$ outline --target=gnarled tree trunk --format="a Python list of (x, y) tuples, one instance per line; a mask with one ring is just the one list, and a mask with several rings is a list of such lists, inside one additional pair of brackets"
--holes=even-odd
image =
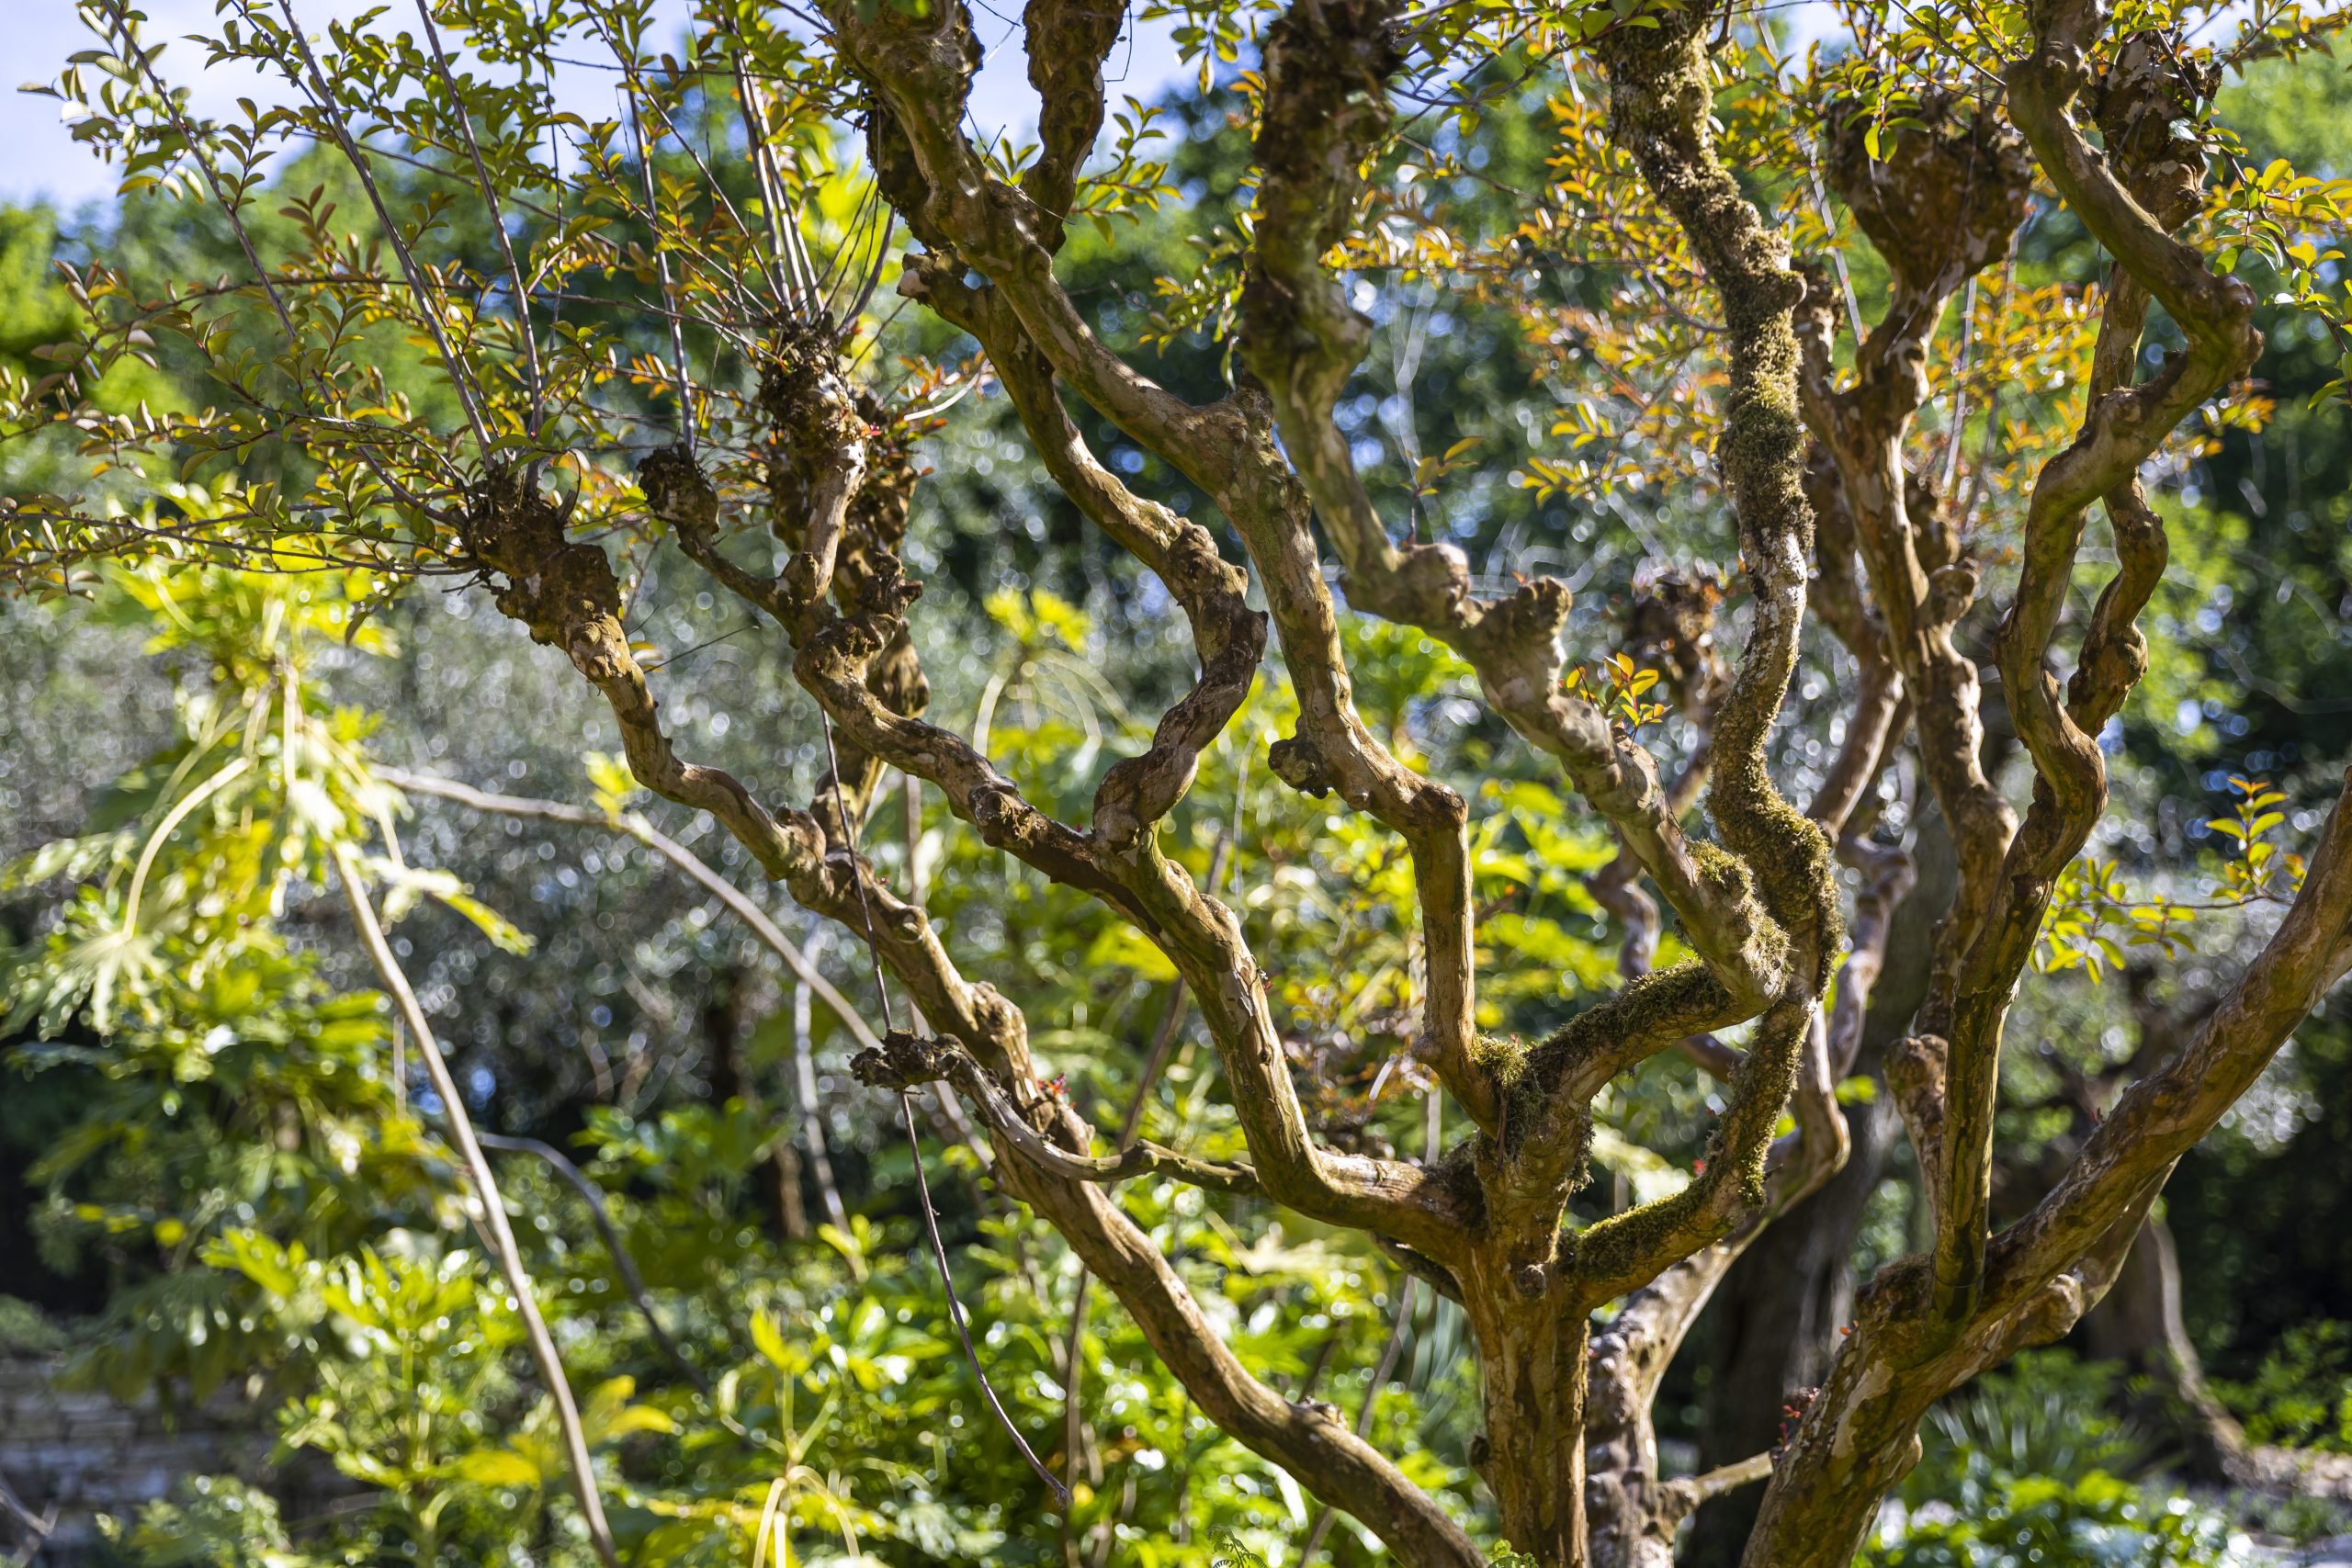
[[(1856, 1287), (1854, 1250), (1868, 1204), (1885, 1176), (1902, 1134), (1899, 1120), (1882, 1082), (1874, 1098), (1846, 1111), (1852, 1145), (1847, 1163), (1817, 1191), (1772, 1224), (1770, 1245), (1749, 1249), (1732, 1268), (1699, 1328), (1711, 1373), (1699, 1455), (1702, 1471), (1767, 1450), (1780, 1442), (1793, 1401), (1823, 1382), (1845, 1326), (1852, 1321)], [(1877, 1080), (1885, 1047), (1906, 1032), (1928, 988), (1936, 930), (1951, 908), (1959, 875), (1952, 842), (1939, 810), (1922, 811), (1914, 851), (1917, 879), (1891, 919), (1883, 976), (1871, 996), (1856, 1071)], [(1704, 1504), (1696, 1516), (1687, 1555), (1694, 1568), (1736, 1564), (1761, 1502), (1760, 1488), (1733, 1491)]]

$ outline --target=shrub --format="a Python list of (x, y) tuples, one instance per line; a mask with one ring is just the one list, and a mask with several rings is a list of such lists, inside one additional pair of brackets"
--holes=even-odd
[(1923, 1457), (1902, 1487), (1901, 1499), (1913, 1509), (1931, 1502), (1948, 1503), (1973, 1515), (1987, 1484), (2037, 1475), (2073, 1483), (2097, 1473), (2129, 1476), (2140, 1467), (2148, 1453), (2146, 1438), (2132, 1423), (2113, 1416), (2116, 1369), (2059, 1350), (2027, 1352), (1934, 1407), (1922, 1427)]
[(2352, 1325), (2335, 1320), (2295, 1326), (2265, 1357), (2251, 1378), (2242, 1382), (2216, 1381), (2216, 1393), (2243, 1424), (2249, 1441), (2352, 1453)]
[(107, 1533), (130, 1560), (153, 1568), (298, 1568), (312, 1560), (291, 1554), (276, 1500), (231, 1475), (197, 1475), (181, 1480), (170, 1497), (148, 1503), (130, 1526), (106, 1519)]
[(1964, 1514), (1932, 1506), (1911, 1513), (1860, 1561), (1872, 1568), (2213, 1568), (2252, 1562), (2244, 1538), (2233, 1535), (2226, 1519), (2183, 1498), (2152, 1499), (2134, 1484), (2097, 1471), (2075, 1481), (2045, 1476), (1997, 1477), (1977, 1507)]

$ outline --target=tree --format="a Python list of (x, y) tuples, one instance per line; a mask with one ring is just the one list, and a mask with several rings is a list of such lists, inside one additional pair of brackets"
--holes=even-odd
[[(149, 280), (94, 261), (71, 280), (86, 320), (11, 386), (23, 430), (69, 427), (116, 486), (209, 471), (219, 503), (107, 513), (64, 495), (22, 497), (6, 519), (9, 578), (27, 592), (72, 592), (96, 558), (438, 575), (481, 586), (608, 704), (645, 788), (708, 814), (805, 907), (870, 952), (880, 1043), (857, 1059), (880, 1089), (949, 1085), (986, 1131), (1006, 1190), (1050, 1222), (1192, 1397), (1403, 1562), (1480, 1561), (1460, 1520), (1329, 1409), (1265, 1382), (1212, 1329), (1117, 1185), (1146, 1173), (1374, 1238), (1417, 1281), (1458, 1303), (1475, 1332), (1484, 1429), (1474, 1451), (1503, 1537), (1540, 1564), (1656, 1562), (1711, 1493), (1770, 1476), (1747, 1561), (1842, 1566), (1916, 1454), (1920, 1416), (1976, 1373), (2064, 1332), (2103, 1294), (2176, 1164), (2352, 964), (2352, 822), (2242, 780), (2203, 904), (2244, 913), (2247, 957), (2180, 1047), (2109, 1108), (2044, 1196), (1993, 1228), (1996, 1091), (2019, 993), (2155, 953), (2197, 904), (2085, 857), (2109, 805), (2106, 745), (2152, 651), (2137, 626), (2165, 570), (2168, 527), (2198, 514), (2148, 486), (2179, 473), (2263, 400), (2242, 383), (2263, 341), (2245, 269), (2336, 335), (2346, 191), (2282, 164), (2245, 166), (2211, 109), (2220, 77), (2325, 28), (2290, 6), (2111, 19), (2090, 1), (1857, 9), (1855, 49), (1799, 64), (1764, 26), (1708, 4), (1188, 10), (1182, 35), (1204, 62), (1249, 49), (1250, 204), (1171, 281), (1148, 331), (1225, 351), (1230, 385), (1180, 397), (1089, 316), (1057, 272), (1081, 220), (1109, 247), (1181, 196), (1150, 150), (1153, 117), (1118, 114), (1102, 149), (1120, 17), (1052, 0), (1024, 15), (1041, 144), (977, 144), (962, 112), (981, 47), (963, 5), (706, 7), (682, 58), (648, 50), (649, 11), (619, 0), (376, 12), (322, 48), (288, 7), (231, 0), (213, 51), (283, 73), (287, 105), (202, 125), (116, 0), (85, 7), (104, 46), (58, 90), (127, 185), (182, 188), (230, 224), (243, 269), (220, 281)], [(1102, 770), (1082, 820), (1023, 787), (970, 735), (931, 724), (903, 557), (922, 441), (984, 374), (1066, 501), (1155, 583), (1198, 661), (1137, 752)], [(1932, 807), (1957, 862), (1907, 1024), (1884, 1073), (1930, 1199), (1928, 1245), (1882, 1270), (1782, 1447), (1698, 1477), (1659, 1473), (1651, 1413), (1662, 1372), (1725, 1269), (1847, 1156), (1838, 1093), (1912, 874), (1902, 831)], [(1290, 789), (1369, 819), (1403, 845), (1418, 923), (1385, 1027), (1461, 1134), (1414, 1160), (1302, 1097), (1264, 935), (1222, 898), (1200, 836), (1177, 829), (1203, 760), (1278, 658), (1295, 711), (1262, 761)], [(910, 878), (861, 852), (894, 768), (1005, 855), (1084, 897), (1171, 969), (1214, 1045), (1247, 1162), (1103, 1133), (1039, 1082), (1022, 997), (973, 978)], [(1478, 974), (1518, 932), (1479, 895), (1493, 856), (1463, 768), (1555, 769), (1615, 838), (1589, 882), (1616, 928), (1623, 984), (1532, 1041), (1506, 1032), (1555, 999), (1506, 1010)], [(1515, 493), (1464, 440), (1372, 475), (1354, 388), (1380, 313), (1426, 287), (1513, 325), (1557, 399), (1561, 454), (1515, 465)], [(630, 635), (633, 584), (671, 545), (791, 646), (829, 765), (807, 806), (683, 755), (658, 700), (724, 705)], [(1744, 601), (1735, 660), (1713, 648), (1724, 584), (1659, 574), (1622, 646), (1571, 660), (1559, 576), (1472, 570), (1531, 500), (1648, 521), (1727, 513)], [(1629, 1205), (1588, 1191), (1609, 1096), (1677, 1052), (1719, 1079), (1720, 1117), (1688, 1179)], [(1468, 667), (1481, 705), (1473, 745), (1419, 758), (1359, 702), (1438, 650)], [(1545, 183), (1482, 229), (1453, 204), (1482, 177), (1472, 130), (1540, 86), (1556, 130)], [(99, 378), (126, 360), (190, 353), (221, 400), (108, 411)], [(867, 309), (889, 276), (942, 326), (894, 388)], [(594, 122), (558, 107), (555, 62), (603, 51), (627, 112)], [(1989, 754), (1973, 649), (1989, 648), (2029, 797), (2020, 814)], [(334, 191), (262, 183), (277, 150), (309, 140), (342, 154)], [(1838, 697), (1791, 701), (1807, 659), (1847, 678)], [(2295, 807), (2317, 829), (2306, 864), (2278, 841)], [(1066, 398), (1118, 433), (1105, 463)], [(1157, 465), (1189, 508), (1127, 481)], [(421, 368), (436, 395), (404, 395), (387, 367)], [(1996, 623), (1978, 610), (1987, 572), (2007, 591)]]

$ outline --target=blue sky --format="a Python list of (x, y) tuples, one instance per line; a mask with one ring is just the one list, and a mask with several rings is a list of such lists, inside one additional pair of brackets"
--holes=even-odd
[[(51, 80), (71, 53), (94, 45), (77, 18), (74, 0), (0, 0), (9, 28), (0, 60), (0, 200), (21, 205), (42, 199), (67, 209), (112, 196), (114, 173), (73, 140), (55, 100), (14, 91), (22, 82)], [(242, 72), (202, 69), (203, 53), (184, 36), (211, 27), (213, 0), (146, 0), (150, 39), (172, 39), (161, 63), (167, 79), (191, 87), (198, 112), (215, 115), (232, 107), (240, 96), (273, 102), (289, 93), (285, 84)], [(1026, 82), (1023, 56), (1016, 5), (975, 6), (988, 61), (973, 96), (972, 119), (983, 136), (1031, 134), (1036, 118), (1035, 99)], [(1143, 24), (1110, 59), (1113, 102), (1125, 94), (1148, 100), (1185, 73), (1170, 36), (1172, 22)], [(558, 74), (559, 93), (579, 113), (602, 118), (614, 114), (610, 73), (578, 68)], [(384, 0), (296, 0), (297, 14), (314, 33), (332, 19), (352, 16)], [(656, 13), (684, 19), (690, 0), (658, 0)], [(393, 2), (384, 25), (398, 27), (412, 6)]]

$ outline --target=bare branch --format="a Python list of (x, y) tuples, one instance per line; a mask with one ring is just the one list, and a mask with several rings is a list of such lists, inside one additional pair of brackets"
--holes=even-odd
[[(1926, 355), (1951, 298), (1963, 281), (2000, 256), (2025, 216), (2033, 171), (2021, 145), (1993, 112), (1949, 94), (1930, 94), (1875, 161), (1858, 119), (1832, 112), (1830, 177), (1889, 265), (1892, 292), (1884, 317), (1857, 348), (1855, 386), (1833, 390), (1829, 347), (1837, 331), (1833, 295), (1816, 271), (1799, 315), (1802, 410), (1835, 466), (1834, 506), (1821, 510), (1823, 583), (1833, 625), (1871, 677), (1874, 645), (1894, 666), (1915, 705), (1923, 766), (1959, 850), (1962, 886), (1935, 953), (1937, 980), (1923, 1009), (1923, 1028), (1945, 1031), (1960, 960), (1989, 911), (2000, 859), (2015, 829), (2015, 816), (1983, 771), (1977, 668), (1954, 646), (1953, 630), (1976, 596), (1977, 574), (1931, 491), (1907, 475), (1902, 452), (1905, 430), (1927, 396)], [(1889, 192), (1917, 189), (1955, 221), (1926, 226)], [(1855, 547), (1867, 565), (1880, 621), (1867, 616), (1847, 564)], [(1825, 816), (1837, 797), (1824, 791)], [(1872, 694), (1886, 700), (1883, 678)]]
[(1744, 1214), (1766, 1202), (1765, 1171), (1776, 1123), (1798, 1080), (1799, 1069), (1816, 1028), (1817, 1008), (1808, 997), (1778, 1002), (1758, 1020), (1708, 1147), (1705, 1168), (1681, 1191), (1595, 1223), (1578, 1236), (1565, 1239), (1563, 1263), (1573, 1270), (1579, 1298), (1593, 1304), (1607, 1301), (1645, 1285), (1663, 1269), (1729, 1233)]
[(1107, 0), (1028, 0), (1023, 15), (1028, 77), (1039, 98), (1039, 157), (1023, 175), (1023, 188), (1038, 211), (1037, 241), (1048, 253), (1060, 250), (1080, 166), (1092, 153), (1104, 119), (1105, 94), (1102, 67), (1121, 33), (1127, 11)]
[(1687, 1497), (1690, 1507), (1770, 1476), (1773, 1470), (1773, 1457), (1768, 1451), (1724, 1465), (1699, 1475), (1671, 1483), (1670, 1489), (1679, 1500)]
[[(977, 826), (984, 841), (1106, 903), (1170, 956), (1198, 999), (1227, 1070), (1261, 1181), (1272, 1198), (1312, 1216), (1389, 1232), (1439, 1254), (1460, 1240), (1464, 1197), (1415, 1166), (1324, 1150), (1312, 1141), (1271, 1014), (1263, 983), (1232, 912), (1200, 892), (1148, 836), (1126, 847), (1079, 831), (1037, 810), (987, 759), (958, 735), (892, 710), (868, 686), (871, 661), (904, 636), (903, 613), (914, 595), (895, 556), (877, 541), (861, 540), (860, 583), (853, 603), (838, 614), (811, 594), (816, 580), (790, 570), (769, 588), (778, 618), (794, 633), (796, 677), (850, 742), (867, 756), (938, 784), (955, 815)], [(639, 476), (659, 511), (707, 539), (718, 503), (707, 481), (678, 454), (658, 469), (649, 463)], [(860, 901), (880, 897), (862, 870), (852, 884)], [(928, 922), (908, 910), (926, 938)]]
[[(1420, 1488), (1317, 1406), (1286, 1401), (1248, 1372), (1211, 1325), (1161, 1249), (1092, 1183), (1070, 1180), (1021, 1158), (1019, 1145), (1008, 1145), (1012, 1156), (996, 1166), (1001, 1180), (1064, 1235), (1089, 1272), (1116, 1294), (1152, 1348), (1211, 1420), (1250, 1449), (1289, 1470), (1314, 1496), (1346, 1510), (1373, 1529), (1408, 1568), (1479, 1568), (1483, 1554)], [(1033, 1077), (1023, 1016), (990, 988), (966, 983), (941, 948), (890, 942), (885, 920), (885, 950), (892, 968), (929, 1019), (1001, 1080), (1021, 1084)], [(1067, 1107), (1050, 1107), (1056, 1139), (1072, 1144), (1086, 1134)]]
[(857, 1010), (758, 905), (701, 858), (636, 815), (616, 818), (595, 809), (479, 790), (458, 782), (379, 764), (372, 769), (376, 777), (398, 789), (447, 799), (472, 808), (502, 815), (594, 828), (624, 834), (646, 844), (716, 897), (786, 966), (797, 983), (824, 1001), (862, 1049), (876, 1049), (882, 1043)]
[(35, 1514), (6, 1483), (5, 1478), (0, 1478), (0, 1511), (14, 1519), (32, 1548), (31, 1556), (38, 1556), (40, 1549), (54, 1529), (57, 1520), (57, 1507), (53, 1502), (40, 1514)]
[(1200, 525), (1137, 497), (1097, 462), (1059, 400), (1054, 372), (996, 285), (969, 288), (952, 266), (930, 259), (903, 275), (900, 288), (978, 338), (1016, 407), (1047, 472), (1084, 514), (1160, 578), (1187, 615), (1203, 668), (1194, 687), (1161, 716), (1148, 751), (1110, 768), (1096, 789), (1091, 831), (1115, 852), (1133, 845), (1181, 800), (1193, 781), (1200, 754), (1226, 728), (1249, 693), (1266, 643), (1265, 617), (1247, 606), (1248, 575), (1221, 558), (1212, 536)]
[(1389, 35), (1396, 9), (1378, 0), (1295, 7), (1268, 34), (1267, 108), (1256, 151), (1261, 172), (1256, 250), (1243, 299), (1242, 355), (1270, 391), (1287, 449), (1342, 558), (1351, 604), (1438, 636), (1472, 662), (1488, 703), (1529, 742), (1561, 761), (1577, 788), (1611, 822), (1680, 917), (1690, 940), (1731, 990), (1759, 1007), (1769, 989), (1776, 938), (1739, 889), (1725, 884), (1684, 839), (1649, 755), (1589, 702), (1562, 691), (1556, 641), (1568, 608), (1566, 588), (1550, 578), (1532, 581), (1501, 602), (1476, 601), (1461, 552), (1439, 544), (1396, 545), (1378, 518), (1331, 412), (1370, 338), (1370, 323), (1351, 307), (1322, 259), (1351, 220), (1363, 186), (1355, 171), (1387, 129), (1387, 78), (1400, 62)]
[[(1306, 534), (1304, 499), (1272, 439), (1261, 397), (1246, 390), (1206, 409), (1195, 409), (1149, 382), (1093, 337), (1051, 275), (1051, 254), (1041, 239), (1049, 220), (1028, 197), (990, 178), (943, 106), (963, 101), (968, 19), (959, 5), (940, 17), (933, 34), (888, 12), (870, 18), (841, 6), (832, 15), (851, 58), (888, 107), (869, 122), (869, 147), (886, 194), (926, 243), (986, 276), (1051, 372), (1207, 491), (1241, 534), (1261, 570), (1302, 705), (1300, 735), (1275, 750), (1274, 767), (1289, 782), (1317, 795), (1335, 790), (1407, 836), (1419, 867), (1430, 978), (1425, 1053), (1476, 1119), (1487, 1125), (1496, 1112), (1493, 1093), (1472, 1059), (1465, 811), (1452, 792), (1403, 768), (1378, 748), (1353, 712), (1329, 601)], [(1069, 446), (1055, 434), (1064, 417), (1032, 396), (1033, 430), (1049, 461)], [(998, 360), (1017, 397), (1023, 356), (1016, 344)], [(1083, 505), (1108, 492), (1090, 475), (1074, 493)], [(1195, 625), (1204, 661), (1204, 691), (1216, 648)], [(1107, 529), (1120, 517), (1114, 504), (1089, 507)], [(944, 266), (921, 280), (925, 288), (940, 288)], [(1046, 388), (1043, 375), (1028, 373), (1032, 387)]]
[(1840, 859), (1862, 873), (1863, 879), (1849, 931), (1850, 952), (1838, 976), (1836, 998), (1827, 1025), (1827, 1051), (1833, 1078), (1844, 1077), (1859, 1056), (1867, 1009), (1885, 960), (1894, 909), (1917, 883), (1917, 871), (1910, 855), (1899, 848), (1849, 838), (1839, 841)]
[[(2148, 382), (2109, 389), (2095, 385), (2081, 434), (2038, 475), (2025, 525), (2021, 578), (1997, 646), (2008, 707), (2039, 775), (2034, 803), (2001, 865), (1999, 902), (1971, 946), (1956, 988), (1948, 1061), (1945, 1148), (1947, 1213), (1936, 1242), (1936, 1306), (1942, 1332), (1956, 1333), (1974, 1310), (1984, 1269), (1993, 1129), (2002, 1023), (2062, 869), (2078, 852), (2106, 805), (2106, 765), (2095, 734), (2146, 666), (2145, 644), (2133, 623), (2163, 572), (2164, 531), (2134, 487), (2137, 468), (2183, 420), (2248, 366), (2260, 348), (2251, 289), (2236, 278), (2210, 271), (2201, 254), (2169, 235), (2199, 208), (2202, 168), (2195, 144), (2175, 136), (2170, 109), (2155, 117), (2154, 143), (2120, 141), (2111, 161), (2091, 149), (2069, 114), (2087, 74), (2081, 51), (2100, 24), (2091, 4), (2064, 0), (2037, 17), (2037, 49), (2010, 71), (2010, 110), (2059, 193), (2141, 288), (2109, 296), (2114, 341), (2094, 358), (2117, 378), (2134, 361), (2148, 295), (2164, 304), (2188, 341)], [(2108, 496), (2120, 568), (2094, 611), (2067, 701), (2043, 663), (2059, 625), (2088, 505)], [(2140, 96), (2174, 88), (2143, 52)], [(2165, 209), (2152, 215), (2126, 186), (2130, 179)]]
[(995, 179), (963, 132), (970, 74), (981, 56), (967, 7), (957, 0), (920, 17), (831, 0), (823, 7), (847, 64), (874, 89), (877, 103), (867, 123), (869, 157), (887, 197), (929, 249), (951, 252), (998, 287), (1057, 375), (1136, 439), (1161, 453), (1212, 493), (1227, 489), (1237, 457), (1214, 411), (1195, 408), (1145, 377), (1096, 338), (1054, 276), (1046, 233), (1058, 231), (1061, 214), (1043, 212), (1030, 195)]
[(2161, 1178), (2252, 1085), (2286, 1039), (2352, 966), (2352, 812), (2340, 794), (2310, 858), (2305, 883), (2276, 932), (2175, 1058), (2131, 1088), (2089, 1135), (2073, 1166), (2034, 1211), (1998, 1236), (1989, 1264), (1984, 1312), (2001, 1313), (2068, 1266), (2107, 1230), (2137, 1190)]

